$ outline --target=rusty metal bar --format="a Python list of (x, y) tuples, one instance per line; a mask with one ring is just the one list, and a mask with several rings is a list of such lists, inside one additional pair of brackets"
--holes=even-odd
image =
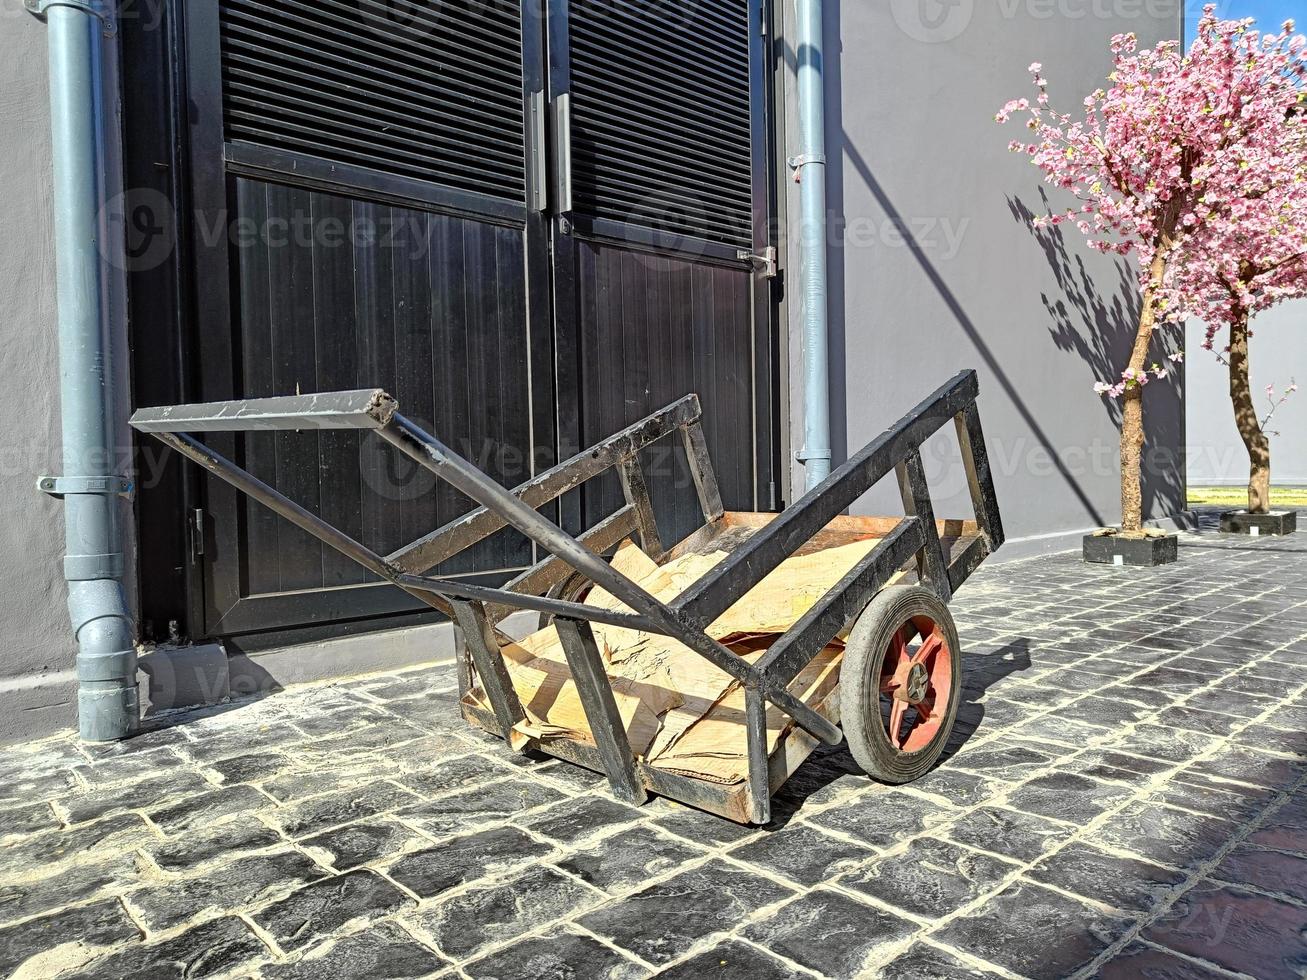
[(453, 580), (410, 575), (406, 573), (393, 573), (389, 580), (394, 584), (412, 593), (422, 593), (484, 603), (488, 605), (510, 605), (520, 609), (556, 616), (582, 617), (591, 621), (624, 628), (659, 633), (667, 632), (664, 626), (640, 614), (609, 610), (546, 596), (535, 596)]
[(712, 463), (701, 421), (697, 421), (682, 428), (682, 441), (689, 468), (706, 522), (710, 524), (722, 517), (725, 512), (720, 489)]
[(130, 424), (139, 431), (152, 433), (236, 432), (268, 430), (275, 431), (377, 429), (386, 424), (397, 408), (396, 402), (382, 390), (375, 389), (289, 396), (145, 409), (135, 412)]
[[(511, 492), (530, 508), (536, 509), (618, 465), (622, 459), (696, 421), (701, 414), (698, 396), (690, 395), (632, 425), (584, 452), (539, 475)], [(510, 522), (502, 515), (487, 506), (465, 515), (390, 555), (388, 560), (403, 571), (417, 573), (430, 569), (503, 528)]]
[(990, 554), (1005, 544), (1005, 533), (996, 494), (978, 407), (974, 400), (958, 413), (955, 419), (956, 431), (977, 521), (988, 540)]
[(401, 573), (375, 552), (188, 435), (168, 432), (155, 432), (160, 440), (205, 469), (347, 557), (445, 615), (454, 616), (450, 598), (490, 603), (511, 604), (517, 607), (555, 615), (583, 615), (594, 621), (622, 627), (657, 632), (664, 631), (659, 624), (642, 616), (610, 611), (559, 600), (511, 593), (498, 589), (450, 580), (425, 578)]
[(474, 664), (484, 692), (490, 702), (504, 739), (508, 741), (515, 725), (524, 720), (525, 714), (483, 605), (475, 602), (455, 601), (453, 605), (454, 617), (460, 628), (465, 646)]
[(643, 470), (637, 455), (624, 459), (617, 469), (625, 498), (634, 511), (639, 531), (641, 547), (643, 551), (656, 561), (661, 561), (665, 553), (659, 532)]
[(619, 800), (640, 806), (647, 800), (647, 794), (639, 773), (639, 767), (629, 742), (590, 622), (560, 618), (555, 620), (555, 625), (596, 746), (614, 794)]
[(923, 530), (923, 543), (918, 555), (918, 576), (921, 583), (932, 589), (945, 604), (953, 597), (938, 526), (935, 520), (933, 504), (920, 451), (916, 449), (896, 468), (905, 513), (910, 517), (918, 518)]
[[(555, 586), (565, 581), (575, 573), (571, 566), (556, 556), (550, 555), (502, 587), (505, 592), (535, 596), (544, 596)], [(601, 555), (635, 534), (638, 529), (633, 510), (629, 505), (611, 515), (599, 524), (578, 537), (578, 541), (597, 554)], [(492, 620), (498, 622), (515, 611), (515, 606), (499, 605), (488, 610)]]
[(745, 690), (745, 718), (747, 746), (749, 799), (752, 823), (765, 826), (771, 819), (770, 801), (771, 797), (769, 754), (767, 744), (767, 701), (762, 690), (756, 686)]

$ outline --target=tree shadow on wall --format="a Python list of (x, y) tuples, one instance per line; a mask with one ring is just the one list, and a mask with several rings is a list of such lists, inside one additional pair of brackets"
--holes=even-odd
[[(1038, 215), (1050, 213), (1051, 203), (1041, 189), (1041, 211), (1035, 212), (1017, 197), (1008, 199), (1013, 218), (1027, 227), (1042, 250), (1057, 285), (1057, 292), (1040, 294), (1050, 318), (1049, 334), (1059, 350), (1075, 353), (1088, 367), (1085, 397), (1094, 397), (1090, 387), (1097, 381), (1114, 382), (1128, 364), (1135, 338), (1142, 303), (1131, 261), (1121, 257), (1113, 264), (1114, 278), (1088, 268), (1084, 257), (1068, 247), (1068, 233), (1080, 238), (1079, 230), (1068, 232), (1064, 226), (1036, 227), (1031, 223)], [(1167, 359), (1172, 352), (1183, 349), (1183, 331), (1160, 328), (1149, 360), (1166, 366), (1172, 374), (1165, 382), (1151, 382), (1145, 393), (1147, 443), (1145, 447), (1143, 489), (1145, 514), (1156, 518), (1185, 509), (1183, 369)], [(1115, 428), (1121, 427), (1121, 401), (1103, 397), (1103, 410)]]

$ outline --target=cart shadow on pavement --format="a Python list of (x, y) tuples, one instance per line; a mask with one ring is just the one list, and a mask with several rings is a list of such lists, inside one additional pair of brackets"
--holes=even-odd
[(939, 764), (943, 765), (981, 730), (986, 711), (984, 700), (991, 687), (1011, 676), (1028, 670), (1032, 665), (1030, 651), (1033, 641), (1026, 637), (1018, 637), (992, 653), (963, 655), (963, 691), (954, 728)]
[[(963, 689), (954, 728), (936, 769), (948, 765), (948, 760), (973, 738), (985, 732), (984, 721), (986, 710), (984, 700), (989, 689), (999, 682), (1031, 667), (1030, 649), (1033, 641), (1025, 637), (1019, 637), (992, 652), (964, 657)], [(854, 781), (868, 779), (851, 755), (845, 742), (836, 747), (821, 745), (772, 798), (772, 821), (764, 827), (765, 832), (784, 829), (809, 801), (821, 804)]]

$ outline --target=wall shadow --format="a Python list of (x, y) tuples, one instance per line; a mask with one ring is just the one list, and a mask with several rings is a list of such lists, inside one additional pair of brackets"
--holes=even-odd
[[(1103, 284), (1104, 276), (1091, 274), (1083, 256), (1071, 252), (1063, 226), (1036, 227), (1031, 223), (1040, 214), (1048, 214), (1053, 209), (1045, 191), (1040, 191), (1041, 211), (1033, 211), (1018, 197), (1007, 198), (1014, 220), (1027, 227), (1043, 253), (1057, 285), (1057, 293), (1040, 293), (1050, 319), (1049, 334), (1059, 350), (1076, 354), (1087, 366), (1086, 392), (1097, 381), (1113, 382), (1128, 363), (1142, 306), (1139, 288), (1129, 260), (1120, 257), (1114, 264), (1115, 280)], [(1183, 330), (1173, 339), (1167, 328), (1160, 328), (1153, 360), (1173, 372), (1165, 382), (1152, 381), (1145, 391), (1146, 435), (1143, 482), (1144, 514), (1167, 515), (1184, 508), (1183, 447), (1185, 443), (1183, 403), (1183, 367), (1167, 361), (1167, 354), (1183, 347)], [(1103, 411), (1118, 432), (1121, 425), (1121, 402), (1105, 397), (1101, 399)]]
[(1049, 436), (1022, 395), (1015, 381), (983, 338), (980, 330), (927, 254), (926, 250), (910, 231), (912, 225), (893, 203), (864, 158), (852, 145), (852, 137), (846, 134), (844, 153), (885, 214), (900, 230), (909, 253), (946, 306), (980, 357), (989, 373), (1002, 389), (1031, 434), (1048, 455), (1059, 476), (1095, 523), (1105, 524), (1105, 517), (1062, 457), (1060, 449)]

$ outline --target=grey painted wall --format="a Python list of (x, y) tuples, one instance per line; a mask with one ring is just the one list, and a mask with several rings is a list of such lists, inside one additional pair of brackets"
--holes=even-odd
[(21, 0), (2, 0), (0, 27), (0, 63), (5, 67), (0, 91), (0, 182), (4, 195), (6, 233), (0, 237), (0, 307), (6, 314), (0, 329), (0, 387), (14, 395), (9, 404), (23, 409), (6, 417), (0, 479), (0, 616), (4, 637), (0, 657), (0, 742), (32, 726), (41, 732), (56, 724), (71, 724), (75, 716), (75, 685), (70, 675), (75, 652), (65, 608), (66, 594), (60, 562), (63, 551), (62, 507), (35, 491), (35, 479), (45, 473), (59, 473), (58, 361), (50, 189), (50, 132), (45, 27), (22, 10)]
[[(75, 646), (66, 610), (66, 589), (63, 579), (63, 509), (60, 503), (35, 491), (38, 476), (61, 473), (55, 266), (52, 244), (51, 153), (45, 25), (23, 10), (22, 0), (0, 0), (0, 135), (0, 186), (3, 190), (5, 234), (0, 235), (0, 374), (0, 389), (11, 394), (0, 445), (0, 597), (0, 744), (37, 736), (76, 724)], [(111, 284), (108, 298), (117, 337), (125, 345), (122, 294)], [(106, 164), (106, 185), (115, 186), (117, 164), (112, 150)], [(107, 91), (116, 91), (112, 59), (106, 61)], [(125, 397), (125, 363), (115, 363), (115, 370)], [(123, 514), (129, 533), (127, 567), (132, 568), (129, 514)], [(117, 410), (125, 434), (126, 397)]]
[[(1307, 300), (1270, 309), (1256, 320), (1251, 344), (1253, 392), (1259, 406), (1270, 412), (1263, 390), (1271, 383), (1281, 392), (1294, 378), (1304, 388), (1277, 411), (1270, 428), (1281, 434), (1271, 438), (1274, 483), (1307, 486)], [(1187, 451), (1188, 479), (1192, 486), (1242, 485), (1248, 481), (1248, 458), (1234, 422), (1228, 391), (1228, 374), (1213, 354), (1200, 349), (1207, 329), (1197, 321), (1188, 326), (1188, 362)]]
[[(1043, 61), (1055, 103), (1073, 111), (1110, 71), (1109, 38), (1132, 29), (1148, 42), (1181, 35), (1179, 0), (1125, 0), (1093, 4), (1076, 0), (969, 0), (950, 6), (926, 0), (828, 2), (828, 146), (833, 224), (830, 244), (834, 439), (836, 452), (857, 450), (958, 370), (980, 369), (983, 416), (1010, 538), (1028, 540), (1007, 553), (1075, 546), (1071, 533), (1119, 520), (1117, 410), (1092, 393), (1093, 382), (1120, 371), (1133, 335), (1137, 294), (1122, 262), (1088, 251), (1077, 232), (1034, 235), (1023, 214), (1044, 209), (1044, 187), (1035, 168), (1007, 150), (1008, 141), (1026, 133), (1019, 125), (998, 126), (992, 116), (1007, 99), (1033, 95), (1026, 66)], [(1183, 407), (1178, 378), (1147, 392), (1151, 462), (1145, 497), (1152, 515), (1172, 514), (1183, 506)], [(964, 477), (953, 453), (949, 444), (929, 447), (928, 464), (941, 514), (968, 514)], [(863, 502), (860, 511), (898, 512), (897, 489), (886, 487)], [(789, 307), (791, 378), (799, 379), (798, 307)], [(796, 450), (802, 438), (802, 392), (791, 384), (791, 432)], [(791, 235), (788, 258), (792, 296), (799, 263)], [(787, 130), (795, 131), (790, 87)], [(797, 196), (791, 189), (788, 214), (797, 215)], [(792, 482), (802, 487), (802, 468), (795, 465)]]

